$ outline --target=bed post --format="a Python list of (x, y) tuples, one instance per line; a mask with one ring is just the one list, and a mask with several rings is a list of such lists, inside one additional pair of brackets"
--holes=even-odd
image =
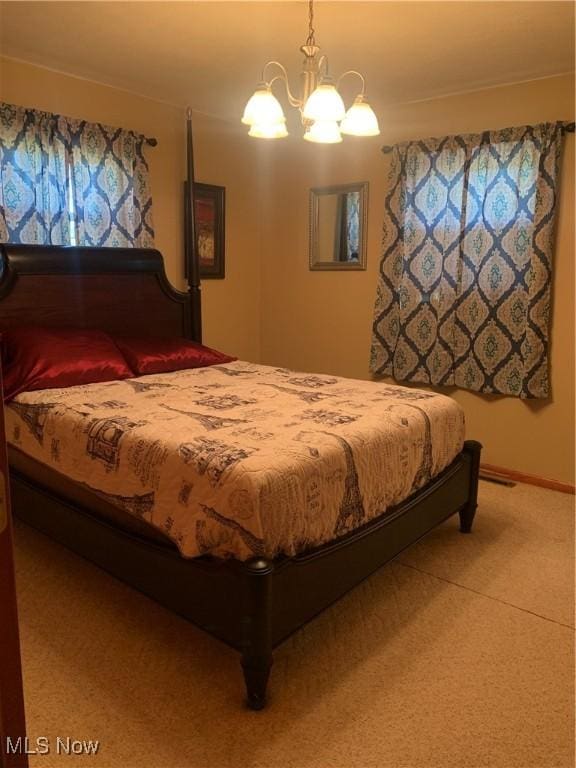
[(192, 337), (194, 341), (202, 342), (201, 295), (199, 261), (195, 221), (194, 188), (195, 181), (192, 124), (192, 110), (188, 107), (187, 112), (187, 179), (185, 187), (186, 191), (185, 212), (185, 273), (188, 280), (188, 285), (191, 301), (192, 316), (191, 321)]
[(242, 656), (241, 660), (247, 693), (247, 705), (254, 710), (263, 709), (266, 703), (266, 689), (272, 662), (271, 627), (271, 611), (273, 564), (264, 558), (256, 558), (243, 564), (244, 578), (244, 603), (242, 619)]
[(460, 532), (470, 534), (477, 506), (478, 485), (479, 477), (480, 459), (482, 444), (476, 441), (470, 440), (464, 442), (463, 452), (469, 457), (470, 465), (470, 482), (468, 502), (459, 512), (460, 520)]

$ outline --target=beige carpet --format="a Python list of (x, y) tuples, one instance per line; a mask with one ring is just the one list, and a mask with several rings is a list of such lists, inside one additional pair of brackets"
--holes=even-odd
[(242, 707), (243, 688), (237, 655), (200, 631), (22, 524), (17, 530), (17, 566), (29, 733), (32, 738), (42, 736), (100, 740), (97, 757), (37, 756), (30, 761), (33, 768), (88, 765), (100, 768), (529, 768), (573, 767), (573, 497), (518, 484), (513, 490), (481, 482), (481, 503), (473, 536), (460, 536), (453, 518), (339, 602), (277, 650), (268, 709), (255, 714)]

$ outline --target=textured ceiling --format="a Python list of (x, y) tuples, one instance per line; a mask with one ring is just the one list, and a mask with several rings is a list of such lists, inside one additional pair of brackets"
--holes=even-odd
[[(0, 53), (179, 105), (191, 104), (195, 110), (236, 121), (266, 59), (280, 59), (290, 70), (294, 90), (302, 56), (298, 49), (307, 36), (307, 3), (303, 2), (0, 2)], [(504, 2), (407, 2), (396, 2), (316, 2), (315, 9), (316, 40), (328, 57), (334, 75), (348, 68), (360, 69), (366, 76), (368, 94), (377, 107), (571, 71), (574, 67), (574, 4), (570, 2)]]

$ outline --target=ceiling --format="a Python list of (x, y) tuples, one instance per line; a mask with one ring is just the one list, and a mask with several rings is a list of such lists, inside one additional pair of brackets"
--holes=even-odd
[[(298, 49), (307, 36), (307, 2), (0, 2), (0, 53), (141, 94), (236, 122), (260, 75), (261, 67), (269, 59), (279, 59), (288, 67), (294, 91), (302, 57)], [(424, 99), (494, 85), (549, 76), (574, 70), (574, 4), (570, 2), (537, 1), (383, 2), (326, 2), (315, 3), (316, 40), (328, 56), (332, 74), (351, 68), (360, 69), (367, 78), (367, 94), (379, 109), (387, 104)], [(342, 89), (350, 99), (354, 94), (352, 83)]]

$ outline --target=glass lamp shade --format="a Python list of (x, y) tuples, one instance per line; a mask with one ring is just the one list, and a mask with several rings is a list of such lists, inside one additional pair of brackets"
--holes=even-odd
[(257, 124), (261, 125), (266, 124), (270, 125), (279, 123), (286, 120), (280, 103), (272, 93), (270, 87), (264, 84), (259, 86), (247, 103), (244, 112), (241, 122), (247, 125), (252, 125)]
[(304, 106), (302, 114), (304, 118), (316, 121), (325, 121), (336, 122), (342, 120), (345, 115), (345, 107), (341, 97), (333, 84), (329, 82), (323, 82), (314, 90), (308, 98)]
[(369, 103), (365, 101), (363, 95), (358, 95), (353, 104), (347, 112), (340, 126), (340, 130), (343, 134), (358, 136), (375, 136), (380, 134), (380, 131), (377, 118)]
[(284, 119), (274, 123), (254, 123), (251, 127), (248, 135), (252, 137), (268, 139), (276, 139), (288, 136), (288, 134)]
[(315, 143), (333, 144), (342, 142), (342, 138), (337, 121), (316, 121), (307, 129), (303, 137), (307, 141)]

